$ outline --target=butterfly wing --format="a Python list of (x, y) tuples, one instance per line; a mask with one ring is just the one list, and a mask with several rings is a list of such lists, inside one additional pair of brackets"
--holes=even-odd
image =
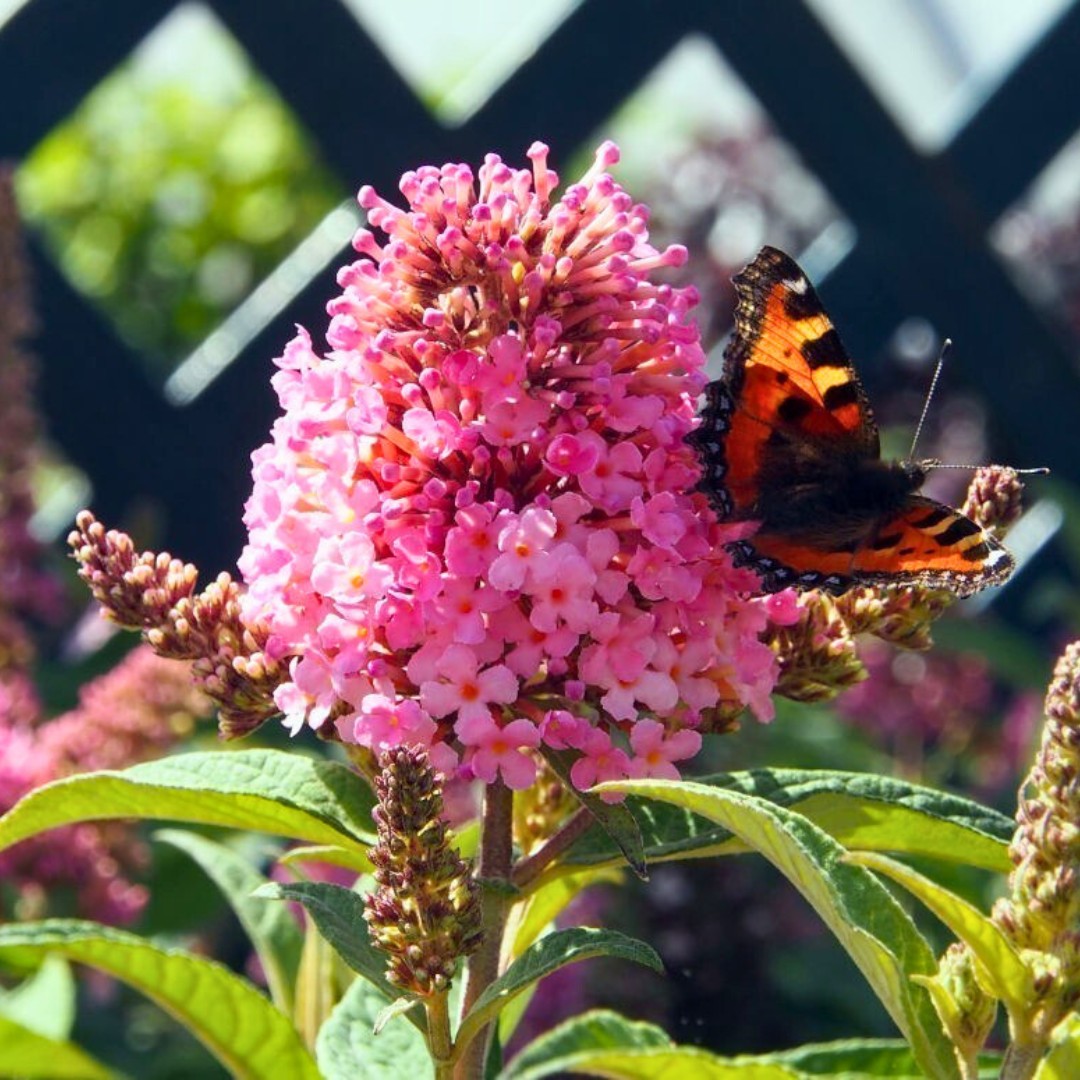
[(790, 586), (821, 588), (839, 595), (858, 583), (885, 586), (918, 586), (931, 589), (945, 589), (963, 598), (1007, 579), (1015, 565), (1010, 553), (990, 534), (957, 510), (925, 497), (912, 494), (898, 512), (880, 519), (865, 540), (842, 549), (826, 550), (811, 537), (763, 535), (731, 546), (737, 562), (755, 567), (767, 592)]
[(795, 262), (777, 249), (766, 247), (734, 280), (737, 297), (734, 335), (726, 350), (724, 378), (709, 384), (701, 426), (690, 438), (703, 455), (703, 485), (725, 516), (759, 517), (759, 495), (771, 485), (770, 473), (781, 472), (792, 485), (800, 483), (800, 470), (812, 478), (819, 473), (822, 460), (835, 455), (877, 458), (880, 452), (877, 429), (863, 388), (837, 333), (808, 279)]
[[(881, 477), (905, 477), (903, 466), (881, 463), (878, 432), (864, 390), (837, 333), (809, 281), (792, 259), (768, 246), (734, 279), (737, 295), (735, 334), (725, 354), (725, 377), (709, 385), (700, 428), (690, 437), (701, 453), (704, 468), (702, 485), (725, 518), (758, 520), (760, 529), (752, 538), (729, 545), (738, 563), (753, 567), (768, 592), (791, 586), (842, 592), (859, 583), (945, 588), (963, 597), (1008, 577), (1013, 560), (995, 539), (959, 512), (913, 493), (921, 481), (921, 473), (897, 492)], [(858, 497), (847, 506), (834, 494), (869, 482), (881, 487), (882, 499)]]

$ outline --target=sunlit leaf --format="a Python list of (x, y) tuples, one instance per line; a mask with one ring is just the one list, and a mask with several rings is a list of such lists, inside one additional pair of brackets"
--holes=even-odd
[(35, 788), (0, 819), (0, 850), (43, 831), (74, 822), (123, 818), (180, 820), (264, 832), (313, 843), (362, 848), (370, 840), (372, 797), (358, 776), (344, 766), (270, 749), (224, 753), (212, 752), (175, 755), (125, 769), (81, 774)]
[(69, 964), (59, 956), (50, 957), (29, 977), (9, 990), (0, 990), (0, 1015), (50, 1039), (63, 1041), (70, 1036), (75, 1017), (76, 1005), (76, 989), (75, 980)]
[(225, 896), (249, 937), (259, 959), (274, 1001), (286, 1014), (291, 1014), (294, 1006), (294, 991), (303, 943), (303, 935), (296, 921), (285, 907), (253, 898), (252, 893), (268, 881), (249, 862), (230, 848), (193, 833), (179, 830), (161, 830), (154, 833), (154, 838), (187, 853), (215, 883)]
[(57, 954), (91, 966), (133, 986), (171, 1014), (205, 1045), (234, 1076), (246, 1080), (276, 1080), (282, 1076), (319, 1080), (315, 1064), (288, 1019), (257, 989), (216, 962), (176, 950), (163, 949), (132, 934), (89, 922), (73, 920), (49, 920), (38, 923), (0, 925), (0, 963), (19, 969), (33, 967), (46, 955)]
[(844, 863), (844, 849), (818, 827), (800, 815), (758, 797), (696, 783), (640, 780), (601, 785), (598, 790), (618, 790), (670, 803), (720, 824), (775, 865), (796, 887), (820, 915), (858, 967), (911, 1046), (921, 1067), (932, 1077), (956, 1077), (957, 1063), (926, 990), (910, 981), (913, 974), (931, 974), (937, 969), (934, 954), (890, 893), (865, 869)]
[(72, 1043), (47, 1037), (0, 1014), (0, 1076), (32, 1080), (110, 1080), (114, 1075), (108, 1068)]
[(1000, 928), (970, 903), (910, 868), (894, 860), (871, 853), (852, 853), (848, 860), (883, 874), (902, 886), (918, 899), (950, 928), (957, 937), (968, 945), (979, 964), (978, 976), (986, 991), (1001, 1000), (1009, 1010), (1024, 1013), (1034, 998), (1033, 978), (1016, 948)]

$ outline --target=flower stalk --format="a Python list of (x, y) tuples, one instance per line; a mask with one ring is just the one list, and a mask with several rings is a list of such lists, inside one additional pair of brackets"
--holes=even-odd
[[(506, 925), (515, 889), (512, 880), (512, 853), (513, 792), (503, 783), (497, 782), (485, 788), (478, 873), (483, 905), (482, 939), (468, 966), (461, 1016), (466, 1018), (483, 993), (500, 974)], [(459, 1048), (461, 1054), (454, 1073), (457, 1080), (465, 1080), (482, 1075), (492, 1035), (491, 1024), (478, 1031), (468, 1044)]]

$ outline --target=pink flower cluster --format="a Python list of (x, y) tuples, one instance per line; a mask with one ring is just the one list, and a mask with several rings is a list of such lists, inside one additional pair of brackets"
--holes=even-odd
[(533, 783), (539, 746), (576, 751), (573, 780), (581, 788), (612, 777), (678, 775), (676, 764), (697, 752), (703, 715), (748, 704), (760, 720), (771, 718), (776, 661), (759, 639), (771, 609), (746, 597), (758, 579), (733, 566), (723, 547), (735, 528), (718, 525), (704, 495), (692, 492), (701, 472), (685, 441), (705, 379), (697, 329), (687, 314), (697, 295), (652, 281), (653, 272), (682, 263), (683, 248), (658, 251), (648, 244), (647, 213), (604, 171), (619, 157), (613, 144), (602, 145), (592, 168), (556, 200), (546, 146), (533, 144), (530, 169), (515, 170), (489, 154), (476, 177), (466, 164), (421, 168), (402, 177), (405, 211), (362, 188), (358, 201), (385, 240), (362, 228), (353, 243), (361, 258), (338, 273), (343, 293), (330, 303), (329, 353), (319, 356), (304, 329), (286, 348), (273, 382), (283, 410), (269, 442), (254, 453), (254, 490), (245, 510), (250, 539), (239, 564), (247, 582), (243, 618), (269, 627), (268, 654), (291, 661), (290, 678), (275, 695), (290, 730), (334, 724), (343, 739), (379, 751), (405, 743), (427, 746), (437, 767), (520, 789)]
[[(36, 787), (80, 772), (120, 767), (163, 755), (194, 727), (196, 719), (209, 713), (209, 704), (192, 683), (189, 666), (157, 657), (147, 645), (133, 650), (116, 668), (83, 687), (77, 709), (43, 722), (41, 704), (28, 675), (10, 670), (0, 673), (0, 814)], [(125, 822), (84, 822), (56, 829), (18, 844), (0, 854), (0, 879), (6, 884), (4, 901), (14, 898), (19, 915), (61, 914), (55, 903), (60, 893), (73, 893), (79, 914), (113, 924), (129, 924), (140, 915), (148, 897), (145, 888), (129, 879), (132, 871), (141, 869), (148, 859), (145, 845)]]

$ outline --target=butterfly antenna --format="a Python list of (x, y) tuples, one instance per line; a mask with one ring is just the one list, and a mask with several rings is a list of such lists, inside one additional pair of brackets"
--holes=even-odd
[(943, 343), (923, 408), (913, 439), (909, 456), (909, 460), (914, 461), (916, 449), (929, 409), (948, 352), (952, 344), (951, 339), (946, 338)]
[(1049, 475), (1051, 470), (1047, 467), (1037, 467), (1018, 469), (1008, 466), (1004, 466), (965, 464), (946, 464), (934, 460), (920, 463), (927, 471), (931, 470), (946, 469), (976, 470), (984, 468), (1005, 468), (1019, 475)]

